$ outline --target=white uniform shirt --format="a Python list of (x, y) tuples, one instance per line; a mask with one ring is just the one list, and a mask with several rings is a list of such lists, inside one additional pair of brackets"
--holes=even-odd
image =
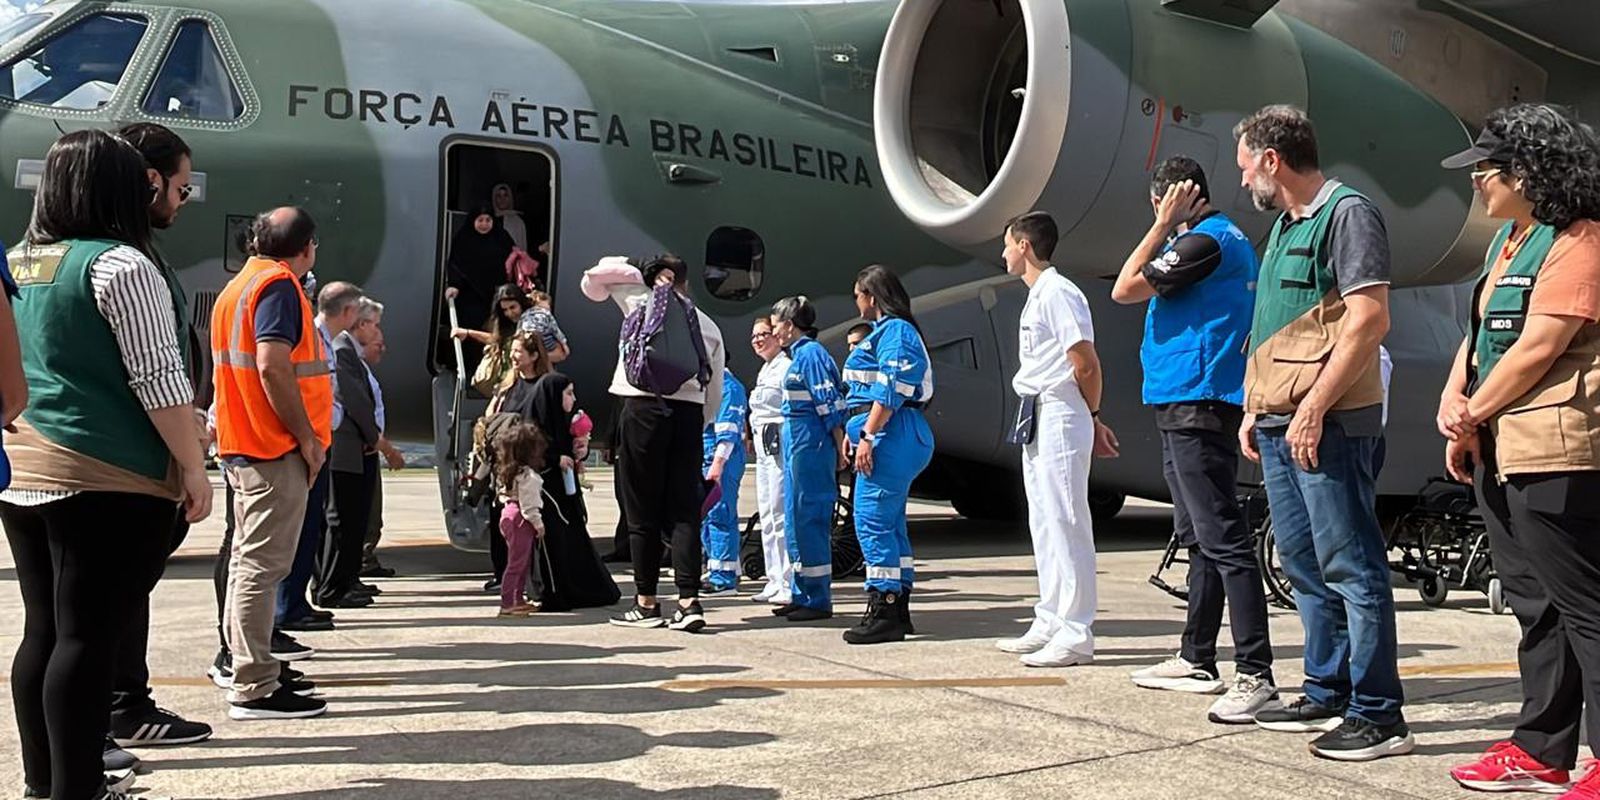
[(759, 372), (756, 382), (749, 393), (750, 421), (751, 428), (759, 436), (760, 427), (769, 424), (781, 424), (783, 420), (782, 407), (785, 389), (784, 380), (790, 369), (792, 360), (787, 352), (781, 350), (772, 361), (765, 363)]
[(1078, 287), (1052, 267), (1043, 272), (1030, 290), (1021, 316), (1019, 334), (1019, 369), (1012, 382), (1014, 391), (1021, 396), (1036, 395), (1043, 402), (1063, 401), (1082, 402), (1082, 396), (1076, 382), (1075, 370), (1067, 351), (1080, 342), (1094, 342), (1091, 314), (1086, 297)]

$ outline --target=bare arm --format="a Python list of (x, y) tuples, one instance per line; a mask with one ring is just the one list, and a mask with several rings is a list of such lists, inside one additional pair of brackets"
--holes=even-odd
[(1577, 332), (1588, 321), (1580, 317), (1530, 314), (1526, 320), (1523, 332), (1468, 401), (1469, 419), (1482, 423), (1533, 388), (1548, 372), (1557, 359), (1566, 351)]
[(1375, 285), (1353, 291), (1344, 297), (1347, 316), (1341, 333), (1325, 366), (1300, 406), (1321, 417), (1346, 393), (1377, 356), (1377, 350), (1389, 330), (1388, 285)]
[(462, 328), (453, 328), (452, 334), (455, 338), (468, 339), (484, 345), (488, 345), (493, 344), (493, 335), (487, 332), (474, 329)]
[(287, 343), (275, 341), (257, 343), (256, 359), (260, 367), (261, 381), (270, 406), (278, 418), (300, 445), (304, 449), (317, 444), (315, 433), (302, 400), (291, 360), (291, 348)]
[(186, 472), (204, 472), (204, 455), (201, 444), (204, 433), (197, 425), (194, 406), (183, 405), (147, 411), (148, 415), (159, 434), (181, 469)]
[(19, 336), (10, 302), (0, 302), (0, 427), (9, 426), (20, 416), (27, 405), (29, 396), (22, 361)]
[(1156, 258), (1167, 239), (1170, 230), (1157, 220), (1138, 244), (1121, 269), (1111, 294), (1112, 299), (1119, 304), (1134, 304), (1146, 301), (1155, 296), (1155, 289), (1143, 275), (1143, 268)]
[(1074, 365), (1076, 381), (1090, 410), (1097, 411), (1101, 408), (1103, 386), (1103, 375), (1100, 361), (1092, 341), (1081, 341), (1068, 349), (1068, 357)]

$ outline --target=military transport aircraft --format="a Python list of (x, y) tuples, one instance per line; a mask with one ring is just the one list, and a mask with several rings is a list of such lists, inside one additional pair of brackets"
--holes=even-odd
[[(1442, 458), (1431, 420), (1446, 361), (1462, 332), (1459, 283), (1477, 270), (1492, 227), (1475, 211), (1468, 181), (1436, 166), (1494, 106), (1549, 97), (1600, 114), (1600, 12), (1587, 0), (962, 0), (725, 2), (606, 0), (181, 0), (164, 3), (55, 0), (0, 29), (0, 171), (13, 190), (0, 193), (0, 230), (13, 240), (23, 230), (46, 148), (62, 131), (152, 119), (180, 130), (196, 151), (192, 204), (160, 243), (185, 282), (203, 324), (215, 294), (242, 262), (238, 233), (256, 211), (287, 202), (307, 206), (321, 223), (318, 277), (358, 281), (386, 303), (389, 355), (381, 369), (395, 435), (436, 439), (447, 512), (456, 507), (451, 481), (463, 425), (483, 403), (463, 395), (444, 336), (443, 266), (453, 233), (499, 182), (511, 185), (532, 239), (551, 243), (547, 277), (574, 355), (561, 367), (576, 379), (582, 404), (605, 425), (618, 319), (614, 306), (590, 304), (578, 292), (579, 273), (603, 255), (678, 252), (692, 264), (695, 300), (723, 326), (736, 372), (750, 379), (758, 364), (741, 343), (749, 321), (782, 295), (803, 292), (819, 300), (834, 342), (852, 317), (851, 278), (865, 263), (891, 264), (911, 287), (936, 365), (938, 458), (925, 483), (970, 516), (1016, 513), (1016, 453), (1003, 444), (1022, 286), (998, 271), (1002, 223), (1036, 206), (1054, 212), (1065, 232), (1057, 261), (1090, 295), (1109, 382), (1106, 417), (1120, 432), (1124, 456), (1095, 466), (1097, 504), (1113, 512), (1125, 494), (1163, 497), (1158, 441), (1139, 401), (1137, 348), (1143, 311), (1110, 304), (1108, 281), (1148, 223), (1147, 173), (1160, 159), (1183, 152), (1206, 166), (1217, 204), (1259, 238), (1268, 222), (1238, 189), (1230, 127), (1263, 103), (1300, 103), (1318, 123), (1327, 171), (1368, 192), (1386, 213), (1399, 285), (1390, 345), (1396, 364), (1386, 494), (1413, 494)], [(478, 534), (456, 524), (454, 543), (479, 547)]]

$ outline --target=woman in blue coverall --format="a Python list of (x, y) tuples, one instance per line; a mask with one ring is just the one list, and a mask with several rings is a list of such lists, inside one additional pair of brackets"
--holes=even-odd
[(773, 307), (774, 332), (793, 360), (784, 382), (782, 445), (785, 468), (785, 508), (789, 533), (788, 546), (793, 567), (793, 601), (773, 611), (795, 623), (831, 618), (831, 526), (837, 495), (837, 472), (844, 467), (842, 426), (845, 407), (838, 367), (826, 349), (815, 340), (816, 309), (806, 297), (798, 296), (781, 299)]
[(933, 376), (929, 356), (910, 307), (910, 299), (900, 280), (884, 266), (871, 265), (858, 274), (853, 296), (861, 317), (874, 324), (871, 332), (846, 358), (844, 374), (848, 409), (847, 436), (855, 447), (854, 522), (867, 566), (868, 609), (858, 624), (842, 635), (849, 644), (869, 644), (901, 640), (913, 631), (908, 606), (914, 576), (912, 552), (907, 532), (906, 507), (911, 482), (929, 465), (934, 446), (933, 435), (922, 410), (933, 395)]
[(730, 370), (724, 369), (721, 407), (717, 417), (703, 432), (704, 459), (703, 467), (706, 480), (721, 486), (721, 497), (705, 516), (702, 526), (702, 541), (708, 568), (708, 580), (699, 593), (703, 597), (724, 597), (736, 595), (739, 576), (739, 536), (738, 495), (746, 464), (744, 430), (748, 409), (747, 392)]

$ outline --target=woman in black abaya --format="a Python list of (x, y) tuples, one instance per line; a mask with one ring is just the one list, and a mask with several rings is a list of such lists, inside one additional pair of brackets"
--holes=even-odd
[[(540, 378), (533, 388), (531, 421), (538, 425), (549, 443), (543, 472), (545, 503), (543, 510), (546, 533), (540, 544), (538, 561), (544, 580), (542, 610), (553, 611), (614, 605), (620, 598), (620, 591), (595, 550), (586, 527), (587, 513), (581, 486), (564, 475), (582, 454), (575, 452), (575, 440), (571, 433), (571, 423), (576, 402), (572, 381), (561, 373), (549, 373)], [(573, 486), (572, 494), (567, 493), (567, 485)]]

